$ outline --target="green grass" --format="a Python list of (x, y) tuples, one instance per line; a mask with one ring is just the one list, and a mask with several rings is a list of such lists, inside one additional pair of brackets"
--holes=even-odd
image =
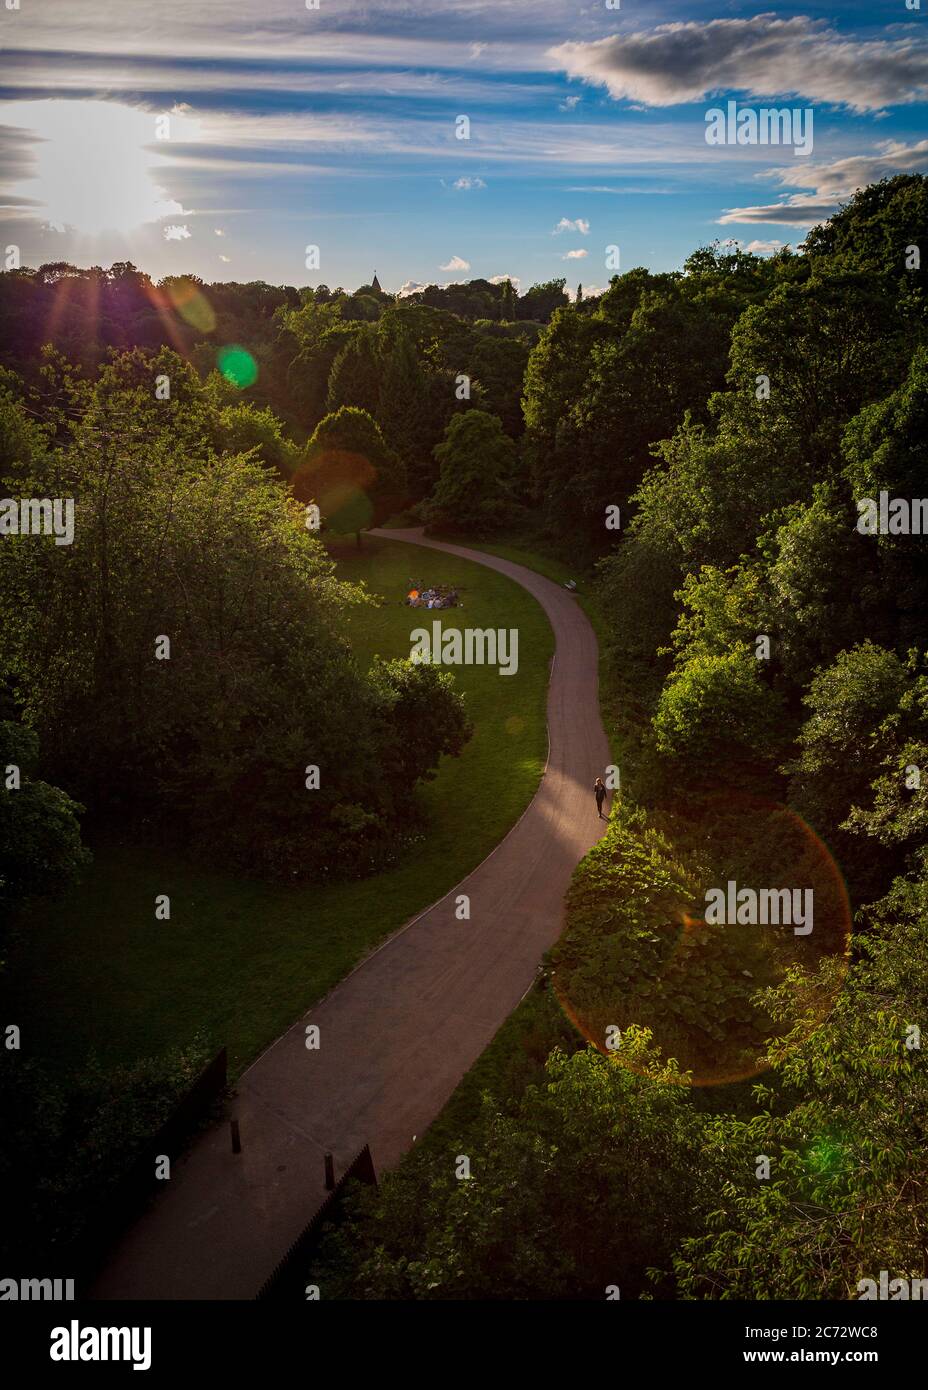
[[(396, 866), (367, 880), (322, 887), (276, 887), (191, 864), (140, 843), (94, 845), (95, 861), (78, 886), (59, 898), (33, 906), (12, 940), (5, 980), (6, 1017), (22, 1026), (24, 1051), (76, 1067), (92, 1048), (108, 1066), (156, 1054), (201, 1034), (212, 1044), (227, 1043), (233, 1075), (333, 986), (384, 937), (450, 890), (497, 845), (534, 795), (546, 758), (545, 700), (553, 637), (542, 609), (520, 586), (488, 569), (423, 548), (367, 537), (360, 553), (352, 540), (332, 546), (341, 578), (366, 582), (372, 592), (386, 596), (386, 606), (346, 610), (345, 622), (360, 660), (410, 654), (409, 631), (432, 616), (401, 606), (409, 578), (458, 586), (465, 608), (441, 615), (445, 625), (519, 628), (518, 674), (504, 678), (490, 667), (460, 667), (455, 673), (476, 730), (460, 759), (443, 759), (437, 778), (419, 792), (429, 823), (428, 835)], [(171, 921), (155, 922), (154, 899), (159, 893), (171, 896)]]

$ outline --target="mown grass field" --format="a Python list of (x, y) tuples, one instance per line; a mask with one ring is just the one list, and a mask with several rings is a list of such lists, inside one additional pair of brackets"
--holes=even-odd
[[(441, 614), (445, 625), (519, 628), (519, 670), (504, 678), (492, 667), (460, 667), (455, 673), (476, 731), (460, 759), (444, 759), (436, 779), (420, 789), (429, 831), (400, 864), (369, 879), (324, 887), (277, 887), (192, 864), (137, 842), (94, 845), (95, 861), (75, 888), (54, 900), (32, 905), (17, 928), (5, 971), (5, 1020), (19, 1022), (29, 1054), (76, 1067), (91, 1049), (113, 1066), (204, 1036), (211, 1045), (227, 1044), (234, 1075), (390, 933), (449, 890), (490, 852), (520, 815), (536, 790), (546, 757), (545, 701), (553, 638), (542, 609), (520, 586), (486, 568), (420, 548), (367, 536), (360, 552), (352, 539), (332, 545), (341, 578), (364, 582), (385, 600), (384, 606), (345, 610), (345, 624), (360, 661), (409, 654), (411, 629), (433, 617), (402, 606), (409, 579), (457, 585), (464, 609)], [(158, 893), (171, 897), (171, 921), (156, 922), (153, 904)]]

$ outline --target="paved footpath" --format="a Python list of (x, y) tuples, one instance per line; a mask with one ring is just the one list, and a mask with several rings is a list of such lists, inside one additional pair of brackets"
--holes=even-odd
[[(324, 1198), (324, 1152), (333, 1152), (337, 1176), (368, 1142), (378, 1173), (394, 1166), (438, 1114), (456, 1086), (530, 987), (541, 956), (561, 932), (563, 901), (572, 871), (606, 828), (596, 815), (592, 784), (610, 760), (598, 710), (598, 644), (586, 617), (568, 591), (517, 564), (476, 551), (424, 539), (420, 530), (372, 533), (448, 552), (505, 574), (526, 588), (544, 608), (556, 637), (556, 652), (547, 700), (549, 756), (544, 778), (526, 812), (492, 854), (440, 901), (393, 935), (252, 1064), (236, 1085), (243, 1152), (232, 1155), (227, 1122), (206, 1132), (176, 1167), (170, 1183), (117, 1247), (93, 1291), (98, 1299), (251, 1299)], [(470, 895), (470, 922), (455, 919), (456, 894)], [(308, 1022), (321, 1028), (319, 1051), (304, 1046)]]

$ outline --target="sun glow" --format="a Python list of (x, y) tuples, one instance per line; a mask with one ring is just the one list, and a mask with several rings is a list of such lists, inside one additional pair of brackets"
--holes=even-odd
[[(6, 103), (1, 114), (4, 125), (23, 127), (30, 137), (28, 163), (15, 191), (39, 204), (35, 211), (57, 230), (72, 229), (88, 236), (107, 232), (126, 233), (145, 224), (185, 214), (181, 204), (167, 196), (162, 185), (168, 160), (158, 148), (158, 114), (125, 104), (96, 100), (43, 100)], [(169, 112), (171, 140), (193, 139), (195, 122), (184, 112)]]

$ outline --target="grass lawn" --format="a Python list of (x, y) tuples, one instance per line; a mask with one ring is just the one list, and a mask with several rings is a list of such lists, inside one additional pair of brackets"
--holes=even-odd
[[(365, 881), (324, 887), (280, 888), (190, 864), (138, 843), (96, 845), (94, 863), (69, 893), (32, 907), (13, 937), (4, 978), (5, 1019), (21, 1024), (24, 1052), (76, 1068), (91, 1048), (110, 1066), (185, 1044), (198, 1032), (214, 1045), (227, 1044), (234, 1075), (333, 986), (378, 942), (449, 890), (490, 852), (516, 820), (535, 792), (546, 758), (545, 700), (553, 637), (542, 609), (518, 584), (481, 566), (407, 544), (366, 537), (360, 552), (352, 539), (331, 546), (342, 578), (361, 581), (388, 600), (384, 607), (346, 610), (345, 621), (359, 658), (409, 655), (411, 630), (434, 616), (402, 606), (409, 579), (456, 585), (465, 608), (441, 614), (444, 625), (519, 628), (518, 674), (501, 678), (495, 667), (460, 667), (455, 673), (476, 731), (460, 759), (444, 759), (437, 778), (419, 792), (431, 826), (427, 836), (402, 863)], [(165, 893), (171, 897), (171, 921), (155, 922), (154, 898)]]

